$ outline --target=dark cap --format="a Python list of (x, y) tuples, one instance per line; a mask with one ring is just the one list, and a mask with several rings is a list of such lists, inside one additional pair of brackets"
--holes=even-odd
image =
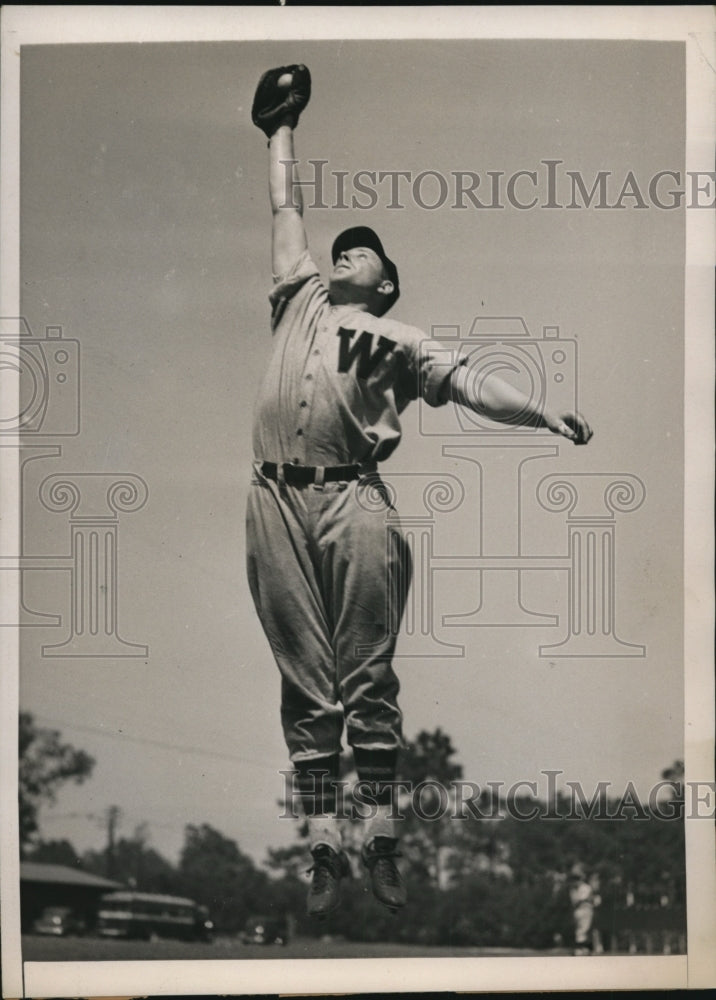
[(400, 293), (398, 273), (396, 265), (387, 257), (381, 241), (378, 236), (371, 228), (363, 226), (356, 226), (343, 231), (334, 241), (332, 249), (332, 259), (335, 264), (341, 252), (358, 247), (365, 247), (374, 251), (379, 257), (384, 265), (387, 276), (394, 286), (394, 290), (390, 298), (388, 308), (396, 302)]

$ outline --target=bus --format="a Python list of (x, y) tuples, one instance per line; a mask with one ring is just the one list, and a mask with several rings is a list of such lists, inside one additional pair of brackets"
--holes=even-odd
[(167, 938), (208, 942), (212, 940), (213, 926), (208, 910), (191, 899), (166, 895), (128, 891), (114, 891), (101, 897), (98, 913), (97, 930), (100, 935), (107, 937), (152, 940)]

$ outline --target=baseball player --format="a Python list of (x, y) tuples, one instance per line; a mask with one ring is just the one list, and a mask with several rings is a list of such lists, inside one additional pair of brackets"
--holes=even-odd
[(587, 878), (586, 871), (584, 865), (578, 862), (571, 867), (569, 875), (569, 894), (573, 912), (575, 955), (589, 955), (593, 949), (593, 932), (594, 912), (599, 900), (591, 883)]
[(559, 417), (540, 410), (514, 388), (491, 373), (479, 381), (479, 393), (462, 362), (446, 363), (440, 343), (429, 341), (421, 330), (386, 317), (400, 294), (398, 270), (375, 232), (363, 226), (342, 231), (332, 246), (333, 268), (325, 284), (308, 251), (292, 134), (310, 96), (310, 73), (304, 65), (273, 68), (261, 77), (251, 116), (268, 138), (274, 286), (270, 294), (273, 349), (256, 401), (253, 435), (255, 470), (247, 506), (247, 569), (252, 596), (282, 677), (281, 720), (298, 790), (308, 823), (313, 876), (308, 896), (308, 913), (322, 918), (338, 905), (340, 880), (350, 872), (337, 821), (335, 788), (344, 727), (360, 781), (370, 787), (375, 807), (367, 826), (362, 854), (376, 898), (394, 911), (406, 903), (405, 887), (396, 863), (398, 835), (391, 813), (390, 792), (402, 739), (397, 679), (391, 663), (411, 575), (410, 555), (389, 498), (376, 469), (400, 444), (400, 413), (418, 396), (434, 407), (454, 401), (491, 418), (545, 427), (583, 445), (592, 432), (578, 413)]

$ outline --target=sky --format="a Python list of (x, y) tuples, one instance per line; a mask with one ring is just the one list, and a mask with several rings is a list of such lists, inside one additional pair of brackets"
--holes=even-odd
[[(61, 453), (27, 463), (23, 489), (24, 553), (49, 558), (70, 553), (69, 514), (49, 511), (37, 497), (49, 474), (138, 475), (149, 487), (146, 505), (119, 517), (117, 552), (118, 631), (124, 640), (149, 646), (148, 656), (43, 657), (42, 646), (66, 639), (70, 612), (69, 573), (47, 568), (25, 574), (25, 606), (62, 617), (60, 626), (21, 630), (20, 705), (97, 759), (92, 780), (65, 788), (40, 818), (45, 839), (68, 837), (79, 850), (104, 845), (102, 818), (110, 804), (122, 808), (122, 836), (146, 821), (155, 848), (175, 860), (186, 823), (210, 822), (260, 862), (267, 848), (293, 842), (296, 828), (278, 817), (286, 755), (279, 722), (279, 676), (254, 611), (244, 574), (244, 508), (250, 476), (252, 404), (271, 349), (267, 297), (271, 282), (266, 139), (249, 121), (254, 88), (265, 68), (304, 61), (312, 71), (313, 93), (295, 136), (302, 177), (319, 158), (329, 171), (434, 171), (451, 180), (457, 170), (478, 172), (487, 199), (488, 172), (545, 171), (542, 161), (557, 160), (591, 184), (599, 171), (611, 171), (613, 202), (630, 170), (645, 189), (658, 171), (684, 169), (684, 50), (680, 43), (594, 41), (388, 40), (33, 46), (23, 49), (21, 77), (21, 308), (37, 339), (51, 325), (79, 343), (80, 435), (36, 440), (61, 446)], [(404, 209), (392, 208), (384, 185), (373, 208), (338, 209), (329, 185), (327, 208), (306, 209), (309, 244), (325, 275), (332, 236), (351, 224), (373, 225), (400, 269), (402, 296), (392, 315), (421, 329), (468, 332), (475, 317), (522, 317), (536, 342), (545, 326), (560, 327), (580, 408), (595, 429), (594, 441), (580, 450), (549, 437), (462, 433), (453, 419), (414, 404), (403, 417), (403, 442), (384, 470), (398, 487), (402, 515), (425, 520), (424, 489), (434, 478), (447, 477), (461, 502), (429, 518), (442, 568), (432, 577), (434, 636), (401, 639), (397, 662), (407, 738), (439, 726), (450, 735), (468, 780), (513, 783), (556, 768), (588, 789), (608, 780), (620, 792), (630, 780), (644, 795), (683, 749), (682, 574), (683, 485), (684, 213), (624, 201), (623, 209), (486, 209), (424, 208), (405, 187)], [(639, 509), (615, 517), (615, 625), (619, 639), (646, 647), (641, 657), (540, 657), (539, 648), (565, 638), (567, 573), (552, 568), (522, 573), (522, 606), (561, 621), (445, 627), (441, 617), (471, 613), (479, 604), (479, 574), (460, 567), (459, 556), (484, 554), (567, 555), (566, 514), (544, 511), (535, 496), (541, 478), (559, 473), (592, 485), (629, 475), (644, 484), (645, 498)], [(514, 596), (515, 575), (492, 573), (490, 611)], [(420, 191), (424, 205), (438, 197), (428, 178)], [(516, 191), (527, 201), (531, 190), (524, 177)]]

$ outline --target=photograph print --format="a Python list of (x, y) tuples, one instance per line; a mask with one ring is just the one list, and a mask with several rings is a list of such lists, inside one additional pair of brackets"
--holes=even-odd
[(126, 7), (127, 25), (50, 39), (27, 10), (17, 73), (17, 257), (2, 308), (2, 459), (16, 488), (16, 546), (2, 551), (2, 641), (17, 641), (3, 753), (17, 768), (18, 816), (3, 820), (3, 935), (9, 969), (23, 967), (25, 995), (150, 991), (165, 962), (178, 962), (171, 992), (204, 993), (209, 959), (213, 992), (349, 987), (352, 991), (391, 988), (466, 989), (533, 984), (685, 986), (695, 933), (686, 916), (694, 887), (689, 850), (713, 817), (709, 763), (689, 767), (689, 713), (709, 698), (709, 652), (688, 659), (690, 514), (693, 417), (710, 361), (694, 371), (705, 320), (690, 311), (689, 234), (713, 217), (714, 175), (690, 158), (685, 108), (693, 93), (686, 29), (709, 21), (668, 7), (653, 15), (662, 33), (529, 31), (503, 10), (500, 31), (409, 32), (348, 9), (308, 21), (298, 12), (224, 8), (213, 32), (182, 25)]

